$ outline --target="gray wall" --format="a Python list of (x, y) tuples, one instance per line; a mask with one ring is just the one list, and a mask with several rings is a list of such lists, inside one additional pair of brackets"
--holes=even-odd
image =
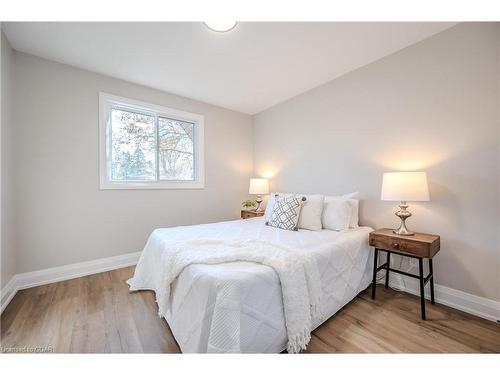
[[(238, 218), (241, 201), (247, 197), (248, 182), (252, 172), (252, 117), (239, 113), (45, 60), (15, 51), (15, 76), (16, 94), (14, 108), (16, 115), (16, 172), (18, 273), (122, 254), (142, 250), (148, 235), (154, 228), (219, 221)], [(98, 95), (100, 91), (205, 115), (205, 190), (99, 190), (98, 165)]]
[(15, 231), (14, 185), (13, 172), (13, 133), (14, 127), (13, 108), (13, 99), (14, 87), (13, 83), (14, 71), (13, 51), (3, 33), (1, 31), (1, 260), (1, 288), (5, 286), (16, 272)]
[(462, 24), (258, 114), (254, 119), (254, 169), (257, 175), (272, 176), (275, 190), (331, 194), (359, 191), (363, 197), (360, 222), (373, 227), (395, 227), (398, 219), (393, 215), (396, 203), (379, 201), (383, 171), (402, 170), (423, 170), (428, 172), (431, 201), (410, 205), (414, 216), (408, 222), (410, 229), (435, 233), (442, 235), (442, 248), (435, 260), (436, 283), (495, 300), (500, 300), (499, 267), (499, 30), (497, 24)]

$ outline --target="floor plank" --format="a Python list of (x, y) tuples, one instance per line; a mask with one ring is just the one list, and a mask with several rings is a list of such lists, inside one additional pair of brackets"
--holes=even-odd
[[(130, 293), (126, 281), (133, 273), (134, 267), (125, 268), (19, 291), (2, 314), (0, 321), (0, 344), (3, 348), (20, 347), (50, 347), (54, 352), (69, 353), (180, 353), (179, 348), (165, 320), (158, 317), (154, 293), (147, 291)], [(363, 292), (335, 315), (314, 331), (306, 353), (500, 353), (500, 325), (439, 304), (427, 304), (428, 319), (424, 322), (420, 318), (419, 297), (378, 286), (376, 301), (371, 300), (369, 290)]]

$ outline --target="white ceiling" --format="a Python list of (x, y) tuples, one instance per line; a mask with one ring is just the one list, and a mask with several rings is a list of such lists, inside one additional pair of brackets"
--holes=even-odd
[(4, 32), (14, 49), (70, 65), (250, 114), (254, 114), (328, 81), (451, 27), (453, 23), (240, 23), (229, 33), (212, 32), (201, 23), (190, 22), (136, 23), (32, 23), (3, 23)]

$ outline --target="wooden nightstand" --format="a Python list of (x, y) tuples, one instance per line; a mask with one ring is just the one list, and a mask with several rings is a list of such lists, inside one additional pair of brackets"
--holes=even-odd
[(264, 211), (246, 210), (241, 210), (241, 218), (244, 219), (264, 216)]
[[(419, 279), (420, 287), (421, 313), (422, 319), (426, 320), (424, 287), (430, 280), (431, 304), (435, 304), (434, 293), (434, 283), (432, 258), (440, 249), (440, 237), (436, 235), (423, 233), (416, 233), (411, 236), (403, 236), (394, 234), (392, 229), (383, 228), (374, 231), (369, 234), (369, 245), (375, 247), (374, 252), (374, 264), (372, 290), (372, 299), (375, 299), (376, 283), (377, 272), (383, 269), (387, 270), (386, 271), (385, 287), (387, 288), (389, 283), (389, 275), (390, 271), (414, 278)], [(419, 275), (416, 275), (396, 269), (390, 268), (390, 257), (391, 253), (418, 259), (419, 263)], [(387, 254), (387, 261), (382, 265), (378, 266), (378, 251), (385, 251)], [(425, 278), (423, 271), (423, 259), (427, 257), (429, 264), (429, 273)]]

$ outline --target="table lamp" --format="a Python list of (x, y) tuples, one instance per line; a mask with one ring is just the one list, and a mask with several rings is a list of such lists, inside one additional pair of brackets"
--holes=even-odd
[(269, 194), (269, 186), (268, 181), (267, 179), (259, 178), (251, 178), (250, 181), (249, 190), (249, 194), (256, 195), (257, 195), (256, 201), (258, 205), (256, 209), (257, 213), (263, 210), (260, 208), (260, 206), (262, 202), (262, 194)]
[(382, 185), (381, 200), (388, 201), (400, 201), (399, 207), (400, 209), (394, 214), (401, 219), (400, 227), (392, 232), (396, 234), (406, 236), (412, 235), (415, 233), (409, 231), (406, 226), (405, 221), (413, 215), (407, 210), (408, 206), (407, 201), (429, 201), (429, 193), (427, 181), (427, 177), (425, 172), (392, 172), (390, 173), (384, 173)]

